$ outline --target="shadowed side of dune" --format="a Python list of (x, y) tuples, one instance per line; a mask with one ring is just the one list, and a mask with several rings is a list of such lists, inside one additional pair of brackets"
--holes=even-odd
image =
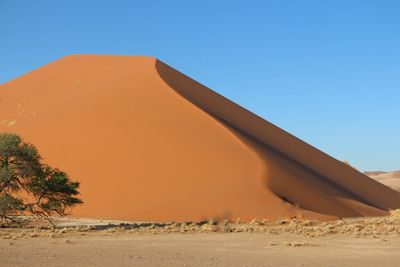
[(227, 125), (238, 136), (255, 150), (263, 159), (268, 170), (265, 179), (265, 186), (282, 199), (299, 208), (323, 214), (342, 217), (382, 215), (385, 211), (400, 207), (400, 194), (391, 189), (380, 184), (361, 173), (300, 140), (202, 85), (170, 67), (164, 63), (157, 61), (156, 66), (159, 74), (169, 86), (189, 101)]

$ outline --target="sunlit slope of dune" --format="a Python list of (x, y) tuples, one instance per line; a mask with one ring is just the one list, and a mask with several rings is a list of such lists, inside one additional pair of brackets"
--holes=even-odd
[(47, 162), (64, 170), (73, 178), (81, 182), (81, 196), (85, 204), (73, 210), (74, 216), (132, 220), (173, 221), (200, 220), (210, 218), (240, 218), (248, 220), (256, 217), (273, 219), (296, 216), (324, 219), (340, 217), (383, 215), (386, 211), (400, 206), (400, 194), (378, 183), (341, 163), (231, 102), (154, 58), (86, 55), (74, 55), (60, 59), (0, 86), (0, 132), (14, 132), (36, 145)]

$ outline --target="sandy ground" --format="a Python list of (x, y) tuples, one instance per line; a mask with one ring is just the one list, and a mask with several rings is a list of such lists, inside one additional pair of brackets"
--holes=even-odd
[[(339, 236), (316, 238), (305, 237), (294, 234), (275, 235), (262, 233), (224, 233), (202, 234), (198, 233), (184, 234), (136, 234), (125, 233), (121, 234), (98, 234), (81, 236), (77, 235), (54, 239), (41, 237), (17, 240), (0, 240), (0, 255), (3, 266), (148, 266), (398, 266), (400, 259), (400, 238), (392, 236), (384, 238), (359, 238)], [(301, 242), (307, 242), (307, 245), (295, 247), (287, 244), (294, 241)]]
[(0, 252), (1, 266), (179, 266), (397, 266), (400, 261), (400, 210), (390, 217), (350, 219), (326, 222), (303, 220), (278, 221), (274, 222), (255, 220), (250, 223), (207, 222), (197, 223), (131, 223), (112, 221), (100, 221), (84, 219), (67, 219), (56, 221), (57, 227), (53, 229), (43, 224), (28, 225), (16, 228), (0, 228)]

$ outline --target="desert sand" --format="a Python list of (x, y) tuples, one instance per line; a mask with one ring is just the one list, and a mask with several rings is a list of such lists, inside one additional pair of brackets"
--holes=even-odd
[(55, 229), (40, 225), (18, 228), (5, 228), (0, 231), (0, 257), (2, 266), (167, 266), (397, 266), (400, 259), (400, 210), (387, 217), (348, 219), (326, 222), (292, 219), (273, 222), (264, 220), (254, 220), (250, 223), (205, 222), (197, 223), (140, 223), (109, 221), (98, 221), (91, 219), (64, 219), (57, 221)]
[(400, 191), (400, 171), (386, 172), (381, 171), (377, 171), (375, 172), (366, 172), (366, 175), (387, 186), (397, 191)]
[[(317, 240), (313, 240), (309, 238), (299, 238), (291, 234), (285, 235), (273, 235), (241, 233), (242, 234), (216, 234), (212, 235), (204, 234), (173, 234), (165, 236), (157, 235), (131, 235), (127, 234), (100, 236), (75, 236), (62, 239), (35, 238), (19, 241), (15, 241), (10, 246), (10, 241), (0, 242), (0, 254), (2, 261), (2, 266), (363, 266), (397, 266), (400, 259), (400, 239), (391, 237), (384, 241), (380, 239), (355, 239), (351, 237), (334, 237)], [(311, 245), (296, 247), (284, 245), (298, 239), (300, 243), (307, 242)]]
[(75, 180), (81, 183), (81, 197), (85, 203), (73, 210), (73, 215), (79, 217), (116, 219), (142, 221), (198, 221), (211, 218), (243, 219), (249, 221), (255, 218), (277, 219), (294, 217), (326, 220), (347, 217), (387, 215), (388, 211), (400, 207), (400, 193), (377, 182), (237, 105), (154, 58), (117, 56), (75, 55), (65, 57), (44, 66), (0, 86), (0, 132), (11, 132), (19, 134), (27, 141), (36, 145), (46, 162), (65, 171)]

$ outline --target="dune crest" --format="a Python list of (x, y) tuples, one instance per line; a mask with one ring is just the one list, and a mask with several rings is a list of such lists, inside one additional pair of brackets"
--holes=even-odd
[(347, 166), (244, 109), (156, 59), (147, 57), (100, 56), (95, 55), (75, 55), (62, 58), (0, 86), (0, 132), (14, 132), (36, 145), (47, 162), (62, 169), (81, 182), (81, 193), (85, 204), (75, 209), (73, 216), (129, 220), (162, 221), (183, 221), (216, 218), (244, 219), (300, 217), (322, 219), (345, 217), (385, 215), (387, 211), (400, 207), (400, 194)]

